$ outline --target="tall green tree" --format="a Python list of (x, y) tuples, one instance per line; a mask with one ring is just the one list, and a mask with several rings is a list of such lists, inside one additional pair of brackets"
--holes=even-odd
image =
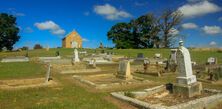
[(156, 43), (159, 39), (158, 34), (160, 30), (158, 24), (157, 20), (156, 19), (153, 14), (147, 14), (145, 15), (144, 15), (136, 19), (131, 21), (130, 24), (131, 24), (133, 29), (133, 33), (135, 44), (136, 45), (138, 46), (135, 48), (152, 48), (158, 43)]
[(181, 12), (179, 11), (173, 11), (169, 9), (165, 11), (164, 11), (162, 15), (160, 16), (159, 21), (159, 26), (161, 30), (160, 33), (162, 46), (165, 48), (168, 48), (172, 46), (173, 44), (173, 42), (172, 42), (175, 38), (176, 37), (178, 36), (174, 34), (171, 33), (175, 31), (173, 30), (178, 30), (178, 26), (181, 22), (182, 20), (182, 16), (183, 16)]
[(131, 29), (131, 25), (127, 23), (117, 23), (116, 25), (112, 26), (108, 33), (107, 32), (108, 40), (112, 40), (113, 44), (114, 43), (116, 48), (123, 48), (121, 49), (130, 48), (134, 48), (132, 36)]
[(19, 29), (16, 25), (16, 17), (12, 16), (14, 15), (9, 15), (5, 13), (0, 13), (0, 50), (1, 52), (2, 48), (6, 47), (8, 50), (12, 50), (13, 49), (13, 45), (20, 39), (20, 36), (18, 36), (19, 30)]

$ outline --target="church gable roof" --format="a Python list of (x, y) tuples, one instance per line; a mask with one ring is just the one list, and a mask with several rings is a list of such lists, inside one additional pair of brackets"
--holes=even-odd
[(62, 40), (64, 40), (68, 37), (74, 36), (75, 37), (80, 37), (82, 40), (81, 36), (76, 32), (78, 31), (73, 30), (73, 31), (66, 35)]

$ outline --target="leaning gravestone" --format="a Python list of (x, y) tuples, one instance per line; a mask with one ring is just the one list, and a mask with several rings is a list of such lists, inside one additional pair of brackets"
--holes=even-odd
[(130, 71), (130, 62), (127, 60), (122, 60), (124, 61), (120, 61), (119, 66), (119, 67), (116, 77), (119, 78), (127, 80), (131, 80), (133, 78)]
[(177, 61), (179, 74), (177, 78), (177, 83), (174, 84), (174, 89), (173, 89), (175, 94), (185, 95), (187, 97), (192, 97), (198, 95), (200, 95), (202, 90), (202, 84), (199, 82), (197, 82), (196, 77), (192, 72), (192, 67), (191, 63), (190, 54), (188, 50), (188, 49), (183, 46), (183, 41), (180, 41), (179, 43), (179, 47), (177, 51), (176, 57)]

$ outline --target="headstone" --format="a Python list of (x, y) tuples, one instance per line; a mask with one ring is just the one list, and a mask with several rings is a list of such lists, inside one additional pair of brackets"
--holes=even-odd
[(95, 59), (91, 59), (89, 62), (89, 65), (93, 67), (94, 68), (96, 68), (96, 60)]
[(156, 53), (154, 57), (155, 58), (161, 58), (161, 54), (160, 53)]
[(48, 69), (46, 73), (45, 82), (47, 83), (49, 81), (50, 77), (51, 68), (51, 64), (49, 64), (48, 67)]
[(127, 60), (122, 60), (124, 61), (120, 61), (118, 71), (116, 77), (127, 80), (131, 80), (133, 78), (130, 71), (130, 62)]
[(138, 53), (137, 56), (137, 58), (144, 58), (144, 54), (142, 53)]
[(148, 66), (149, 62), (150, 61), (144, 60), (144, 65), (143, 63), (144, 69), (144, 73), (148, 72), (147, 71)]
[(178, 67), (178, 71), (179, 73), (177, 78), (177, 82), (174, 86), (174, 92), (178, 94), (184, 94), (185, 96), (192, 97), (196, 95), (197, 95), (201, 94), (202, 86), (203, 85), (199, 82), (197, 82), (196, 77), (192, 72), (192, 67), (191, 63), (190, 54), (188, 50), (188, 49), (183, 46), (183, 41), (180, 41), (179, 43), (179, 47), (177, 51), (176, 56)]
[(177, 63), (176, 56), (177, 49), (171, 49), (170, 59), (169, 59), (171, 63)]
[(211, 65), (216, 64), (217, 64), (217, 59), (213, 57), (210, 57), (209, 59), (208, 57), (207, 64)]
[(177, 67), (176, 53), (177, 49), (171, 49), (171, 53), (168, 61), (166, 65), (166, 68), (164, 68), (171, 72), (175, 72)]
[(190, 57), (190, 53), (189, 53), (188, 49), (187, 49), (183, 46), (183, 42), (181, 40), (180, 42), (180, 46), (177, 52), (177, 62), (178, 66), (179, 76), (177, 77), (179, 85), (180, 84), (191, 84), (195, 82), (196, 82), (196, 77), (197, 76), (193, 75), (192, 70), (192, 66)]
[(76, 62), (80, 62), (80, 60), (78, 54), (78, 50), (76, 49), (74, 49), (74, 53), (73, 62), (75, 63)]

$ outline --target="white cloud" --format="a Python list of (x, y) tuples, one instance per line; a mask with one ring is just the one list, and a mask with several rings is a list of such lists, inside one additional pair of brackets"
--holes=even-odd
[(212, 41), (208, 44), (212, 46), (218, 45), (217, 44), (217, 43), (213, 41)]
[(175, 36), (179, 34), (179, 31), (177, 29), (174, 28), (170, 29), (170, 30), (169, 34), (173, 36)]
[(52, 21), (44, 21), (46, 22), (36, 23), (33, 25), (36, 26), (38, 29), (43, 30), (49, 30), (52, 34), (57, 35), (64, 35), (65, 34), (65, 30), (61, 28), (59, 28), (61, 27)]
[(90, 41), (88, 39), (84, 38), (82, 38), (82, 41), (86, 42)]
[(219, 16), (218, 21), (221, 21), (222, 23), (222, 17), (220, 17)]
[(195, 24), (193, 23), (184, 23), (183, 25), (182, 23), (182, 28), (187, 29), (195, 29), (199, 27)]
[(222, 33), (222, 31), (221, 27), (217, 26), (205, 26), (203, 27), (202, 28), (202, 29), (206, 34), (213, 35)]
[(118, 20), (124, 18), (128, 18), (132, 16), (131, 14), (125, 11), (119, 10), (112, 6), (108, 4), (104, 4), (106, 5), (96, 5), (94, 8), (94, 12), (100, 15), (106, 16), (105, 17), (106, 19), (111, 20)]
[(178, 10), (182, 12), (185, 18), (186, 17), (191, 18), (193, 17), (205, 15), (211, 13), (213, 13), (221, 11), (222, 8), (215, 4), (209, 2), (205, 0), (204, 1), (190, 4), (186, 4), (178, 8)]

